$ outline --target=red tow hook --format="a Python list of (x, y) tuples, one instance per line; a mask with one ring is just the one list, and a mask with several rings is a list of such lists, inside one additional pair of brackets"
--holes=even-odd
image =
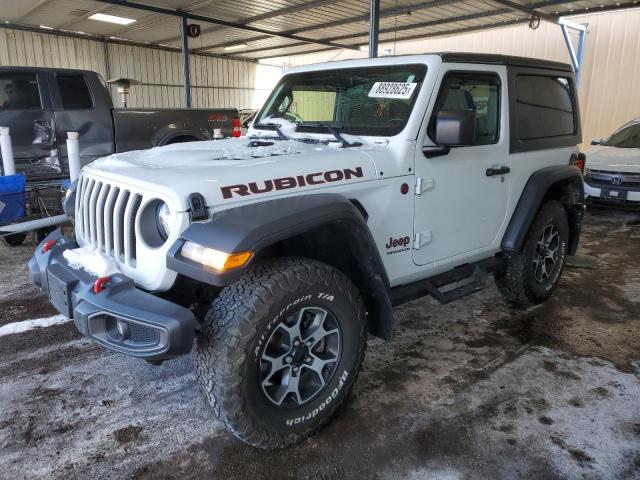
[(110, 283), (110, 277), (106, 276), (107, 277), (101, 277), (96, 280), (95, 281), (92, 289), (94, 294), (98, 294), (108, 287)]
[(52, 240), (48, 240), (43, 244), (42, 251), (43, 254), (48, 252), (50, 250), (57, 245), (57, 240), (56, 240), (50, 239)]

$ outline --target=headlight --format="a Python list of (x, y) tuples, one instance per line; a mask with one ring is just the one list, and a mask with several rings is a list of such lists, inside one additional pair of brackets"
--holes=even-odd
[(168, 205), (164, 202), (160, 202), (157, 208), (156, 213), (156, 221), (158, 230), (165, 241), (169, 236), (171, 232), (171, 226), (173, 218), (172, 213)]
[(196, 263), (200, 264), (207, 269), (213, 271), (222, 272), (241, 267), (247, 264), (252, 257), (252, 253), (248, 251), (236, 253), (228, 253), (210, 248), (191, 241), (186, 241), (181, 250), (181, 255), (186, 258)]

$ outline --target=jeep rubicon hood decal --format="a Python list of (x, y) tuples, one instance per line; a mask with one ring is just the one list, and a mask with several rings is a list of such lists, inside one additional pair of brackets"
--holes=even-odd
[(356, 167), (352, 169), (348, 168), (307, 174), (308, 175), (301, 175), (271, 179), (260, 182), (250, 182), (247, 184), (240, 184), (221, 187), (222, 197), (228, 199), (234, 196), (243, 196), (266, 193), (276, 190), (282, 190), (340, 181), (363, 177), (363, 172), (362, 167)]
[(169, 145), (146, 150), (120, 153), (101, 158), (83, 169), (86, 174), (100, 177), (115, 184), (129, 185), (153, 192), (163, 193), (181, 203), (176, 209), (180, 211), (186, 210), (186, 199), (189, 194), (196, 192), (204, 196), (208, 207), (248, 200), (259, 194), (261, 198), (285, 193), (290, 194), (300, 189), (306, 191), (340, 184), (376, 179), (375, 163), (366, 151), (372, 149), (381, 150), (380, 146), (357, 147), (345, 149), (338, 144), (312, 144), (291, 140), (276, 140), (240, 138)]

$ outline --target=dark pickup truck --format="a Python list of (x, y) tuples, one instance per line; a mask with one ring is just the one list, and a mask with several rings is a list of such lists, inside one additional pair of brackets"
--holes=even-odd
[(174, 143), (212, 139), (215, 129), (220, 129), (223, 136), (231, 136), (233, 118), (238, 116), (237, 109), (114, 109), (108, 88), (97, 72), (79, 70), (20, 67), (0, 67), (0, 126), (9, 127), (17, 171), (26, 173), (29, 180), (46, 180), (68, 177), (68, 170), (66, 144), (67, 132), (74, 131), (80, 133), (80, 151), (82, 166), (99, 157), (113, 153), (142, 149)]

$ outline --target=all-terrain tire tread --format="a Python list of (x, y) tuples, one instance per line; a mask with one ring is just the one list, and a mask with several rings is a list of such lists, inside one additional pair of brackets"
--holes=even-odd
[(516, 306), (525, 307), (538, 304), (545, 300), (536, 294), (533, 288), (534, 277), (526, 273), (527, 264), (526, 253), (529, 243), (538, 241), (531, 232), (536, 232), (541, 225), (549, 215), (562, 215), (566, 218), (566, 211), (562, 203), (556, 200), (551, 200), (544, 203), (538, 211), (530, 228), (521, 252), (502, 252), (502, 265), (495, 275), (495, 282), (498, 289), (507, 300)]
[[(356, 380), (363, 361), (366, 345), (366, 325), (364, 307), (357, 288), (341, 271), (320, 262), (300, 257), (282, 257), (257, 263), (238, 281), (224, 288), (214, 301), (204, 320), (197, 343), (196, 356), (196, 374), (206, 397), (218, 417), (238, 438), (251, 445), (265, 449), (284, 448), (313, 434), (327, 422), (348, 396)], [(343, 401), (330, 404), (329, 413), (322, 421), (298, 433), (275, 433), (264, 429), (249, 415), (243, 397), (239, 394), (242, 381), (242, 366), (250, 354), (249, 350), (258, 332), (258, 324), (253, 320), (268, 315), (270, 302), (284, 293), (294, 293), (300, 283), (313, 284), (312, 279), (318, 279), (327, 285), (337, 286), (339, 292), (346, 293), (356, 309), (360, 325), (361, 346), (358, 353), (357, 367), (343, 387), (346, 391)]]

